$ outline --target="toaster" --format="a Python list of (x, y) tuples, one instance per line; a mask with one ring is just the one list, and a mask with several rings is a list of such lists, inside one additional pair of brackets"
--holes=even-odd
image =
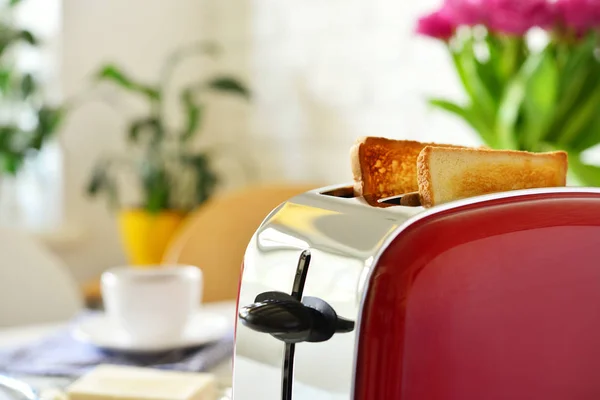
[(355, 195), (351, 185), (338, 185), (309, 191), (290, 199), (271, 212), (253, 235), (243, 261), (238, 299), (233, 366), (233, 399), (238, 400), (369, 400), (570, 399), (600, 399), (600, 189), (567, 187), (511, 191), (465, 199), (427, 209), (402, 205), (402, 196), (381, 200), (375, 205)]

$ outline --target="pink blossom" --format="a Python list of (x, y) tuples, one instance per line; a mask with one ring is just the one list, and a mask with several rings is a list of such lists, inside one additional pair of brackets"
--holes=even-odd
[(536, 27), (549, 28), (555, 23), (555, 13), (551, 3), (545, 0), (485, 0), (489, 13), (488, 27), (493, 30), (498, 32), (515, 35), (523, 35), (531, 28)]
[(445, 7), (456, 25), (466, 25), (471, 26), (479, 24), (487, 24), (488, 18), (488, 8), (487, 4), (488, 0), (445, 0)]
[(447, 40), (453, 36), (456, 28), (456, 26), (452, 19), (451, 15), (446, 8), (442, 8), (442, 9), (419, 19), (417, 29), (417, 33), (427, 36), (443, 40)]
[(558, 0), (556, 3), (556, 7), (561, 23), (570, 28), (578, 32), (583, 32), (596, 27), (600, 26), (600, 0)]

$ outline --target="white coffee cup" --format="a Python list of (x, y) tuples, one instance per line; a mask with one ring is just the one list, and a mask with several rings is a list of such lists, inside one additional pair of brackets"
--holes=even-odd
[(182, 266), (176, 265), (141, 269), (130, 267), (119, 267), (108, 270), (102, 275), (101, 282), (102, 294), (106, 313), (109, 319), (128, 336), (130, 340), (140, 343), (154, 343), (161, 341), (177, 340), (183, 334), (190, 319), (198, 309), (201, 301), (203, 280), (201, 270), (194, 266)]

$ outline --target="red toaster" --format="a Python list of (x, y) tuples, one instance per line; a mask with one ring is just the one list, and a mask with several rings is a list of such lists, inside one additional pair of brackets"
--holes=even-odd
[(600, 188), (560, 188), (513, 191), (472, 198), (426, 209), (401, 205), (401, 197), (382, 200), (380, 208), (368, 204), (363, 198), (355, 197), (351, 186), (334, 186), (307, 192), (282, 204), (269, 215), (255, 233), (245, 255), (238, 299), (233, 385), (234, 400), (388, 400), (521, 400), (583, 400), (600, 399)]

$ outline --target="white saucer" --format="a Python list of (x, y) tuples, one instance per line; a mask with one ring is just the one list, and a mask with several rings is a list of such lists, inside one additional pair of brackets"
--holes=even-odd
[(73, 336), (78, 340), (106, 350), (133, 353), (153, 353), (185, 348), (200, 346), (223, 338), (229, 330), (233, 329), (233, 323), (223, 315), (199, 310), (191, 319), (185, 331), (180, 337), (149, 343), (137, 343), (133, 341), (103, 313), (95, 314), (84, 318), (75, 325), (72, 331)]

